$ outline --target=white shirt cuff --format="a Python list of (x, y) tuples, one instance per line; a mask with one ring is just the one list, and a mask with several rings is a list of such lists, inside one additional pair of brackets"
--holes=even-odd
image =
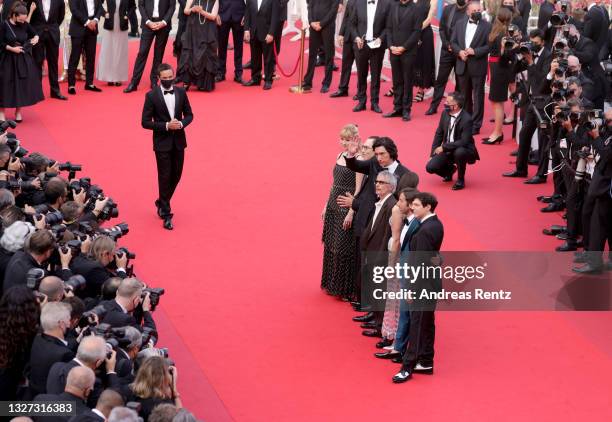
[(119, 267), (118, 269), (117, 267), (117, 272), (122, 272), (126, 273), (126, 272), (125, 268)]

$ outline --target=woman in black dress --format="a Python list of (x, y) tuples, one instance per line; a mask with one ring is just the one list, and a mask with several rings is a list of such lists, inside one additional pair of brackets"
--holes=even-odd
[(490, 57), (489, 55), (490, 77), (490, 84), (489, 99), (491, 102), (494, 113), (494, 120), (495, 122), (493, 131), (488, 138), (483, 138), (483, 144), (494, 144), (503, 142), (503, 132), (504, 104), (508, 98), (508, 88), (514, 77), (512, 62), (513, 62), (513, 53), (504, 49), (503, 39), (508, 36), (508, 28), (512, 19), (512, 12), (504, 8), (500, 8), (498, 12), (489, 37)]
[(417, 94), (414, 97), (414, 102), (422, 102), (425, 95), (425, 91), (432, 87), (435, 80), (435, 61), (434, 40), (433, 31), (431, 27), (431, 20), (436, 12), (437, 4), (437, 0), (416, 0), (417, 10), (421, 14), (423, 21), (416, 61), (415, 72), (415, 84), (418, 88)]
[(183, 14), (188, 15), (184, 32), (181, 37), (181, 50), (177, 72), (177, 79), (183, 82), (187, 90), (191, 84), (197, 85), (198, 90), (210, 92), (215, 89), (215, 78), (217, 67), (217, 26), (216, 22), (219, 6), (219, 0), (187, 0)]
[(19, 1), (12, 5), (8, 20), (0, 23), (0, 120), (5, 120), (5, 108), (15, 108), (15, 121), (22, 122), (21, 107), (32, 105), (44, 99), (41, 82), (40, 72), (36, 65), (32, 55), (32, 47), (37, 43), (39, 38), (34, 30), (27, 21), (28, 11), (25, 5)]

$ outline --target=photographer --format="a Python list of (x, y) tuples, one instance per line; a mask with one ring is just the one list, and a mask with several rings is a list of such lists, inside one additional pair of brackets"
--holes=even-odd
[(144, 286), (140, 281), (135, 278), (124, 278), (117, 291), (115, 299), (111, 301), (101, 303), (108, 311), (102, 322), (109, 324), (113, 327), (131, 326), (136, 328), (141, 331), (143, 327), (147, 327), (156, 331), (156, 326), (151, 314), (151, 301), (150, 292), (145, 292), (143, 300), (143, 290)]
[[(46, 296), (48, 302), (59, 302), (63, 300), (66, 293), (64, 284), (63, 280), (58, 277), (54, 276), (47, 276), (41, 280), (38, 291)], [(70, 295), (74, 294), (71, 291), (69, 294)]]
[[(0, 278), (4, 281), (6, 270), (11, 259), (16, 252), (23, 249), (27, 238), (35, 229), (31, 224), (21, 221), (16, 221), (6, 228), (0, 238)], [(0, 294), (2, 293), (3, 289), (0, 289)]]
[(597, 97), (592, 100), (596, 108), (603, 109), (606, 93), (606, 81), (605, 74), (599, 60), (599, 50), (596, 44), (590, 39), (581, 35), (574, 25), (569, 25), (568, 46), (571, 50), (574, 56), (578, 58), (585, 76), (592, 80), (595, 85), (596, 91), (598, 93)]
[[(38, 395), (34, 400), (38, 402), (56, 402), (62, 401), (72, 403), (75, 414), (79, 416), (89, 411), (92, 406), (85, 404), (90, 398), (94, 388), (95, 378), (94, 372), (91, 369), (83, 367), (75, 367), (67, 374), (65, 385), (62, 390), (55, 393), (43, 394)], [(34, 418), (36, 422), (41, 422), (45, 421), (54, 422), (67, 422), (67, 417), (57, 416), (51, 418), (47, 416)]]
[(17, 251), (13, 256), (9, 262), (5, 273), (3, 290), (5, 291), (9, 288), (15, 285), (26, 285), (28, 271), (33, 268), (40, 268), (44, 270), (47, 262), (56, 247), (55, 239), (49, 230), (38, 230), (30, 235), (27, 239), (25, 251)]

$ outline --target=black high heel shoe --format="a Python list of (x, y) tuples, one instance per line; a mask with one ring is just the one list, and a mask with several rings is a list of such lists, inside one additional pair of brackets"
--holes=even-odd
[(489, 138), (483, 138), (482, 143), (483, 144), (488, 145), (501, 144), (504, 138), (503, 139), (503, 134), (498, 137), (492, 140)]

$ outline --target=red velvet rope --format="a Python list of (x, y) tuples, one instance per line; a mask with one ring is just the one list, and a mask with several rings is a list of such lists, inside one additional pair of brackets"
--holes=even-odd
[(299, 55), (298, 56), (298, 57), (295, 65), (293, 70), (288, 74), (283, 70), (279, 63), (277, 50), (276, 48), (276, 44), (273, 40), (273, 48), (274, 54), (276, 61), (276, 66), (280, 72), (284, 77), (292, 77), (295, 73), (297, 70), (300, 63), (300, 60), (304, 57)]

